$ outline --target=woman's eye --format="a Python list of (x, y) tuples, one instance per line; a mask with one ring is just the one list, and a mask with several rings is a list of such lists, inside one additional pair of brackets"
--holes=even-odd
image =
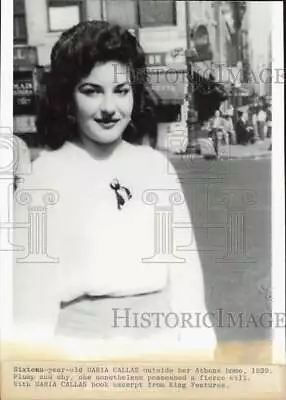
[(82, 94), (89, 95), (98, 94), (102, 93), (102, 90), (98, 87), (84, 87), (80, 89), (80, 91)]
[(117, 89), (115, 92), (115, 93), (121, 95), (119, 96), (124, 96), (128, 94), (130, 90), (129, 88), (125, 88), (121, 89)]

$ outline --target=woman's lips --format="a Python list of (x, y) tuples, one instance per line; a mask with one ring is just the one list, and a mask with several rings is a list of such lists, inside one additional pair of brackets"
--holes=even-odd
[(120, 120), (103, 121), (105, 120), (97, 120), (95, 119), (96, 122), (104, 129), (110, 129), (114, 127), (119, 121)]

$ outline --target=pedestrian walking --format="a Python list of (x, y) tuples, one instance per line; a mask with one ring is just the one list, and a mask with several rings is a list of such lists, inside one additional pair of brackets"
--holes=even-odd
[(267, 138), (271, 138), (272, 134), (272, 115), (271, 108), (269, 105), (266, 112), (267, 116), (266, 121), (267, 128), (266, 130), (267, 134)]
[(232, 118), (230, 114), (229, 113), (225, 116), (224, 121), (224, 130), (226, 133), (228, 137), (228, 140), (230, 144), (235, 145), (236, 143), (236, 135), (233, 124)]
[(253, 128), (254, 140), (257, 140), (259, 137), (258, 131), (257, 116), (257, 109), (255, 106), (251, 108), (251, 121)]
[(237, 144), (247, 145), (249, 138), (249, 131), (247, 128), (247, 115), (245, 112), (239, 111), (238, 112), (238, 120), (235, 127), (237, 142)]
[(264, 140), (265, 139), (266, 119), (266, 114), (265, 110), (261, 107), (259, 111), (258, 110), (257, 121), (258, 133), (260, 140)]
[[(150, 147), (137, 145), (145, 133), (140, 130), (144, 110), (146, 66), (144, 53), (136, 38), (126, 30), (103, 21), (84, 21), (64, 32), (54, 46), (51, 55), (51, 70), (38, 121), (39, 134), (43, 136), (47, 147), (34, 162), (33, 171), (15, 192), (15, 221), (24, 221), (31, 203), (24, 205), (17, 202), (22, 190), (47, 189), (59, 195), (59, 202), (49, 208), (47, 240), (50, 255), (58, 256), (58, 263), (42, 263), (14, 264), (14, 314), (19, 323), (28, 324), (34, 332), (36, 325), (55, 335), (94, 339), (110, 339), (121, 336), (135, 340), (155, 338), (157, 344), (168, 337), (169, 346), (200, 349), (212, 355), (216, 345), (216, 337), (207, 316), (202, 269), (188, 209), (175, 170), (165, 156)], [(122, 327), (122, 314), (126, 308), (140, 316), (143, 312), (181, 315), (186, 312), (204, 316), (204, 324), (198, 329), (185, 329), (179, 326), (169, 329), (152, 325), (121, 330), (114, 327), (114, 309), (119, 310), (121, 318), (118, 322)], [(192, 246), (182, 253), (180, 260), (173, 254), (173, 242), (162, 243), (160, 232), (170, 240), (172, 233), (163, 231), (156, 214), (156, 204), (161, 202), (167, 213), (169, 202), (173, 218), (184, 222), (192, 239)], [(16, 243), (27, 244), (28, 234), (19, 228), (19, 236), (15, 237)], [(184, 238), (178, 238), (177, 248), (184, 247)], [(171, 228), (164, 219), (164, 228)], [(165, 245), (162, 255), (159, 249)]]
[(234, 109), (231, 103), (228, 109), (227, 114), (227, 116), (228, 114), (231, 118), (233, 122), (234, 113)]

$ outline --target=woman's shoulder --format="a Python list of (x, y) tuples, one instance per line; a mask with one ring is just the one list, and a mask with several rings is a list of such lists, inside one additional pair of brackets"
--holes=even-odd
[(137, 173), (139, 169), (141, 173), (151, 184), (162, 185), (165, 181), (168, 186), (174, 179), (177, 180), (177, 175), (175, 169), (173, 165), (170, 161), (166, 153), (153, 148), (148, 146), (138, 146), (130, 145), (134, 147), (129, 149), (132, 150), (134, 163), (132, 162), (130, 156), (131, 165), (136, 166)]
[(67, 161), (78, 160), (82, 162), (87, 159), (86, 152), (73, 143), (71, 142), (65, 142), (61, 147), (55, 150), (43, 149), (33, 163), (37, 168), (46, 168), (48, 165), (52, 171), (53, 170), (61, 166), (70, 167), (74, 164), (67, 165)]
[(129, 149), (140, 163), (140, 161), (144, 162), (148, 161), (148, 165), (150, 166), (150, 163), (156, 163), (154, 164), (167, 162), (167, 158), (165, 154), (162, 152), (147, 145), (139, 145), (129, 144), (128, 142), (127, 147), (128, 145)]
[(29, 184), (30, 183), (39, 183), (42, 185), (48, 184), (51, 182), (59, 181), (61, 175), (67, 177), (67, 169), (70, 169), (70, 160), (72, 153), (68, 144), (64, 144), (62, 147), (56, 150), (41, 149), (33, 159), (31, 159), (30, 168), (29, 174), (26, 174), (20, 177), (24, 178), (25, 183)]

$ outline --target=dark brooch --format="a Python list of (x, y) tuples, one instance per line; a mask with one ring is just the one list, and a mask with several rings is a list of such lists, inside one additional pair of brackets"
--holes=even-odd
[(111, 189), (114, 190), (116, 196), (118, 209), (121, 210), (122, 206), (125, 204), (126, 200), (130, 200), (132, 197), (132, 195), (129, 189), (121, 185), (117, 179), (114, 179), (110, 184)]

